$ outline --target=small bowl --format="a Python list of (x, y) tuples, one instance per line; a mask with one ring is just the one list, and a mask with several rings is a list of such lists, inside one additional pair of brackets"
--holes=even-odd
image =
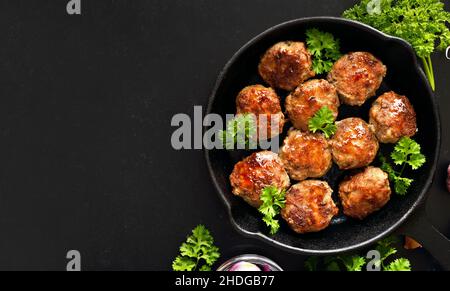
[(265, 257), (259, 255), (253, 254), (246, 254), (238, 256), (232, 258), (228, 260), (220, 266), (217, 270), (218, 271), (229, 271), (233, 265), (234, 266), (237, 263), (242, 262), (246, 262), (261, 266), (267, 267), (269, 270), (267, 271), (283, 271), (283, 270), (278, 264), (271, 260)]

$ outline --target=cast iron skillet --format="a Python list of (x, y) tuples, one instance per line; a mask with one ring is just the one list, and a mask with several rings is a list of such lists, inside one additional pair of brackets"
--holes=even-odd
[[(408, 96), (417, 111), (419, 132), (414, 138), (422, 145), (424, 154), (428, 157), (427, 163), (419, 170), (408, 172), (408, 176), (413, 177), (415, 181), (407, 195), (403, 197), (392, 195), (391, 201), (380, 211), (360, 222), (341, 215), (334, 219), (329, 227), (322, 232), (302, 235), (296, 234), (283, 222), (280, 230), (275, 236), (270, 236), (257, 210), (249, 206), (241, 199), (232, 195), (229, 178), (233, 165), (252, 153), (245, 151), (206, 150), (205, 154), (212, 179), (229, 212), (232, 224), (243, 234), (261, 239), (281, 248), (302, 254), (315, 255), (332, 254), (351, 251), (367, 246), (388, 235), (401, 226), (401, 233), (412, 235), (426, 247), (445, 269), (450, 269), (450, 242), (427, 222), (423, 206), (427, 191), (432, 183), (439, 154), (441, 130), (438, 109), (433, 94), (411, 46), (403, 40), (389, 36), (361, 23), (332, 17), (316, 17), (295, 20), (278, 25), (264, 32), (242, 47), (225, 66), (218, 79), (209, 101), (208, 112), (222, 115), (235, 113), (235, 98), (240, 90), (250, 84), (264, 83), (258, 75), (257, 67), (262, 54), (277, 41), (296, 40), (305, 41), (305, 30), (314, 27), (330, 32), (341, 40), (342, 53), (354, 51), (368, 51), (381, 59), (388, 69), (388, 73), (376, 96), (390, 90)], [(367, 121), (370, 106), (375, 98), (371, 98), (363, 107), (341, 106), (338, 120), (352, 116), (359, 116)], [(324, 178), (336, 192), (337, 186), (345, 174), (334, 165), (332, 169)], [(392, 150), (392, 146), (381, 145), (381, 152), (387, 153)], [(287, 92), (279, 91), (283, 106)]]

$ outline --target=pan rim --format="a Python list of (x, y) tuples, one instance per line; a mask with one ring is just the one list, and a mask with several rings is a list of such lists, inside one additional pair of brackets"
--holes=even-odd
[(391, 234), (403, 224), (404, 224), (414, 211), (424, 203), (429, 194), (429, 190), (433, 182), (440, 153), (441, 143), (441, 126), (439, 109), (436, 101), (436, 97), (433, 92), (424, 72), (420, 66), (415, 53), (411, 45), (403, 39), (386, 34), (367, 25), (359, 22), (338, 17), (322, 16), (306, 17), (287, 21), (271, 27), (254, 37), (240, 48), (227, 62), (219, 74), (216, 81), (211, 94), (208, 99), (207, 114), (211, 113), (213, 105), (216, 99), (217, 92), (225, 76), (234, 62), (251, 46), (271, 33), (287, 26), (303, 24), (318, 21), (325, 21), (355, 26), (369, 33), (375, 34), (386, 41), (394, 41), (402, 45), (413, 57), (413, 65), (428, 93), (426, 97), (429, 98), (433, 108), (433, 116), (437, 131), (436, 145), (431, 162), (431, 171), (418, 196), (413, 204), (400, 219), (379, 234), (364, 241), (344, 247), (336, 249), (311, 249), (291, 246), (280, 242), (260, 232), (252, 232), (244, 229), (236, 223), (232, 213), (232, 207), (227, 199), (225, 198), (226, 194), (220, 186), (213, 169), (210, 154), (211, 150), (204, 149), (204, 153), (209, 173), (215, 188), (221, 199), (227, 208), (228, 215), (231, 223), (238, 232), (247, 237), (251, 237), (268, 243), (278, 248), (299, 254), (312, 255), (328, 255), (353, 251), (366, 247)]

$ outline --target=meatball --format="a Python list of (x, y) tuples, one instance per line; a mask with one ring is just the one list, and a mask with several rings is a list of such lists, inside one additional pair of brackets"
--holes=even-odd
[(363, 171), (346, 179), (339, 185), (339, 195), (342, 203), (344, 214), (352, 218), (363, 219), (372, 213), (377, 211), (387, 204), (390, 199), (391, 192), (388, 175), (379, 168), (373, 167), (368, 167)]
[[(281, 109), (280, 98), (272, 88), (267, 88), (261, 85), (253, 85), (245, 88), (239, 93), (236, 99), (237, 111), (238, 114), (251, 113), (256, 115), (258, 127), (258, 133), (267, 132), (262, 135), (258, 134), (259, 137), (266, 138), (270, 138), (280, 134), (283, 130), (285, 119)], [(260, 122), (259, 116), (263, 114), (266, 118), (264, 122)], [(271, 123), (272, 119), (274, 120), (274, 124)]]
[(342, 102), (349, 105), (361, 106), (369, 98), (375, 95), (382, 82), (383, 79), (386, 75), (387, 69), (385, 65), (371, 54), (366, 52), (353, 52), (341, 57), (334, 65), (328, 76), (329, 81), (336, 86), (339, 95)]
[(348, 118), (343, 120), (336, 122), (337, 130), (335, 134), (330, 141), (330, 143), (332, 150), (333, 159), (340, 169), (345, 170), (363, 167), (368, 165), (373, 161), (377, 154), (379, 148), (379, 144), (374, 134), (364, 120), (357, 118)]
[(399, 95), (394, 92), (389, 92), (380, 96), (373, 104), (370, 110), (370, 118), (369, 122), (373, 128), (379, 141), (383, 143), (396, 143), (401, 137), (406, 136), (411, 137), (416, 134), (417, 130), (416, 118), (416, 114), (414, 109), (407, 97)]
[(322, 134), (316, 133), (317, 134), (303, 132), (296, 130), (291, 130), (285, 140), (279, 155), (288, 173), (292, 179), (300, 181), (304, 180), (307, 178), (317, 178), (326, 174), (332, 165), (332, 161), (331, 150), (327, 140)]
[(249, 204), (254, 207), (258, 207), (263, 203), (260, 199), (261, 191), (268, 186), (274, 186), (280, 189), (287, 189), (290, 185), (289, 177), (284, 168), (277, 154), (269, 151), (264, 151), (255, 153), (236, 164), (230, 178), (233, 194), (241, 197)]
[(314, 71), (312, 69), (312, 57), (302, 42), (297, 42), (287, 41), (285, 42), (281, 42), (276, 44), (267, 51), (262, 58), (258, 68), (261, 78), (273, 88), (278, 88), (291, 91), (306, 80), (315, 75)]
[(283, 218), (295, 232), (299, 233), (318, 232), (328, 227), (333, 217), (338, 213), (338, 209), (335, 204), (331, 196), (333, 191), (327, 183), (323, 181), (313, 180), (306, 180), (291, 187), (286, 194), (286, 206), (282, 209), (281, 214)]
[(319, 80), (311, 80), (306, 82), (301, 85), (292, 93), (286, 98), (286, 110), (289, 117), (295, 128), (307, 131), (309, 119), (313, 117), (316, 112), (323, 107), (326, 106), (332, 111), (335, 119), (338, 117), (338, 108), (340, 104), (337, 92), (334, 86), (325, 80), (317, 79)]

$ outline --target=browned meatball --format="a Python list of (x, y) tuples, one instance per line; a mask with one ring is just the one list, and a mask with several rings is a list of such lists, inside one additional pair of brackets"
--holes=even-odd
[(330, 141), (330, 146), (331, 144), (333, 158), (336, 164), (343, 170), (359, 168), (369, 165), (375, 158), (379, 148), (379, 144), (375, 136), (365, 121), (358, 118), (349, 118), (336, 122), (337, 127), (337, 131)]
[(382, 82), (382, 81), (386, 74), (387, 70), (385, 65), (371, 54), (366, 52), (353, 52), (341, 57), (334, 65), (328, 76), (328, 80), (335, 85), (342, 102), (349, 105), (354, 105), (361, 106), (369, 98), (375, 95)]
[[(285, 121), (284, 115), (282, 112), (280, 102), (280, 98), (272, 88), (267, 88), (261, 85), (253, 85), (245, 88), (239, 93), (236, 100), (237, 110), (237, 114), (251, 113), (256, 115), (258, 126), (258, 134), (265, 131), (266, 133), (262, 135), (258, 135), (259, 137), (268, 138), (274, 137), (282, 132)], [(260, 122), (260, 115), (264, 115), (266, 119), (262, 122)], [(274, 119), (274, 124), (271, 123), (272, 119)]]
[(416, 118), (416, 114), (414, 109), (407, 97), (399, 95), (394, 92), (389, 92), (382, 95), (374, 102), (370, 111), (370, 118), (369, 122), (373, 127), (378, 140), (383, 143), (396, 143), (401, 137), (406, 136), (411, 137), (416, 134), (417, 130)]
[(279, 155), (287, 171), (292, 179), (300, 181), (304, 180), (307, 178), (317, 178), (326, 174), (332, 165), (332, 161), (331, 150), (327, 140), (322, 134), (316, 133), (317, 134), (303, 132), (296, 130), (291, 130), (285, 140)]
[(287, 189), (290, 185), (290, 181), (288, 175), (283, 167), (282, 163), (277, 154), (269, 151), (264, 151), (255, 153), (236, 164), (230, 178), (233, 194), (241, 197), (249, 204), (254, 207), (258, 207), (263, 203), (260, 199), (261, 191), (268, 186), (274, 186), (280, 189)]
[(339, 212), (331, 196), (333, 191), (327, 183), (323, 181), (313, 180), (306, 180), (291, 187), (286, 194), (286, 206), (281, 212), (282, 217), (286, 220), (289, 225), (295, 232), (299, 233), (318, 232), (328, 227), (333, 217)]
[(339, 187), (339, 194), (345, 215), (359, 219), (363, 219), (372, 213), (382, 208), (390, 199), (391, 192), (388, 175), (379, 168), (373, 167), (368, 167), (361, 172), (344, 180)]
[(340, 104), (338, 96), (335, 87), (326, 80), (317, 79), (308, 81), (299, 86), (297, 89), (286, 98), (286, 110), (289, 117), (295, 128), (300, 129), (304, 131), (308, 131), (308, 122), (318, 110), (325, 106), (327, 106), (333, 113), (335, 120), (338, 115), (338, 108)]
[(315, 75), (314, 71), (312, 69), (312, 59), (311, 55), (307, 50), (303, 42), (284, 41), (276, 44), (267, 51), (262, 58), (259, 67), (259, 73), (266, 83), (267, 83), (272, 87), (292, 91), (299, 85), (306, 80)]

